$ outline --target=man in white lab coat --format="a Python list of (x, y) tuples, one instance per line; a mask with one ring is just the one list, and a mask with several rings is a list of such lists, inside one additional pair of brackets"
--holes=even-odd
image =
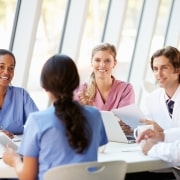
[[(171, 46), (168, 46), (168, 47), (158, 50), (152, 55), (151, 60), (151, 67), (155, 76), (157, 82), (160, 87), (149, 95), (146, 100), (144, 113), (145, 113), (148, 118), (148, 119), (141, 120), (147, 124), (153, 124), (155, 129), (156, 130), (160, 132), (166, 129), (177, 127), (180, 127), (180, 54), (179, 50)], [(168, 103), (171, 101), (172, 102), (171, 107), (168, 107)]]

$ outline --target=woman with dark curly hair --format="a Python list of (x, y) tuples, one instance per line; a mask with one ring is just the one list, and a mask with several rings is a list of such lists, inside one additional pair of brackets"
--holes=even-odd
[(27, 91), (23, 88), (12, 85), (12, 80), (13, 80), (16, 63), (16, 60), (14, 55), (11, 51), (4, 49), (0, 49), (0, 132), (3, 132), (11, 138), (12, 138), (14, 134), (22, 134), (24, 129), (24, 125), (28, 116), (30, 112), (38, 111), (38, 108), (33, 100)]

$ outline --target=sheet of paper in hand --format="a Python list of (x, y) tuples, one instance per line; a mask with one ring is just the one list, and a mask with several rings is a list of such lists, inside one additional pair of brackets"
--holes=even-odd
[(138, 106), (139, 105), (133, 104), (131, 105), (126, 106), (116, 109), (112, 109), (111, 111), (121, 120), (128, 125), (133, 129), (137, 127), (137, 126), (142, 124), (139, 120), (143, 118), (145, 118), (145, 116), (141, 110)]
[(16, 151), (18, 149), (18, 145), (15, 143), (14, 139), (15, 138), (11, 139), (6, 135), (4, 133), (0, 132), (0, 158), (1, 160), (4, 151), (7, 146), (7, 144), (13, 149)]
[(0, 143), (1, 147), (6, 148), (7, 147), (7, 143), (12, 149), (17, 150), (18, 147), (16, 143), (6, 135), (2, 132), (0, 132)]

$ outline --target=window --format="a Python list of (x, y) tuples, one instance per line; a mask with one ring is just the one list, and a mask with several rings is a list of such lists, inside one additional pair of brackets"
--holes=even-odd
[(42, 9), (38, 27), (38, 30), (36, 36), (36, 40), (34, 48), (34, 51), (31, 63), (28, 82), (28, 91), (30, 91), (31, 95), (36, 102), (39, 108), (41, 109), (47, 106), (49, 101), (48, 102), (48, 97), (44, 92), (40, 86), (40, 75), (42, 66), (47, 59), (52, 55), (53, 55), (58, 52), (59, 44), (61, 36), (64, 21), (66, 6), (67, 1), (52, 0), (44, 0), (42, 5)]
[(17, 0), (0, 0), (0, 48), (9, 49), (10, 42), (13, 29), (13, 25), (15, 16)]

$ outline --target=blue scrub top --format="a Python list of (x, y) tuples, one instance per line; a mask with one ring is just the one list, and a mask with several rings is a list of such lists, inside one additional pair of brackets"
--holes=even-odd
[(108, 142), (103, 122), (101, 116), (100, 112), (94, 107), (86, 106), (82, 107), (82, 111), (86, 118), (88, 122), (88, 126), (91, 131), (92, 136), (88, 138), (90, 138), (90, 144), (86, 151), (82, 154), (77, 154), (74, 149), (70, 147), (65, 134), (65, 128), (63, 123), (59, 120), (55, 114), (54, 110), (54, 106), (48, 107), (48, 109), (34, 113), (31, 113), (26, 123), (22, 142), (18, 151), (21, 155), (30, 157), (34, 157), (38, 159), (39, 166), (39, 170), (38, 179), (43, 180), (44, 173), (49, 169), (56, 166), (66, 164), (70, 164), (80, 162), (97, 161), (98, 147), (107, 143)]
[(38, 111), (38, 109), (32, 98), (30, 96), (28, 92), (24, 89), (19, 87), (9, 86), (8, 88), (5, 96), (3, 105), (0, 111), (0, 127), (14, 134), (22, 134), (24, 129), (24, 125), (26, 121), (28, 116), (31, 112)]

